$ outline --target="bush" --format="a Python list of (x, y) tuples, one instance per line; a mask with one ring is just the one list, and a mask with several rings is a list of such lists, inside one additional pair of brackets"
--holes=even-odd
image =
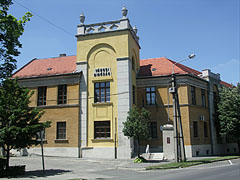
[(0, 172), (5, 169), (6, 161), (6, 159), (2, 157), (0, 157)]
[(147, 160), (143, 157), (139, 156), (141, 157), (136, 158), (134, 161), (134, 163), (140, 163), (147, 162)]
[(22, 166), (10, 166), (8, 170), (4, 169), (0, 170), (0, 178), (4, 177), (13, 176), (23, 175), (25, 172), (25, 165), (20, 165)]

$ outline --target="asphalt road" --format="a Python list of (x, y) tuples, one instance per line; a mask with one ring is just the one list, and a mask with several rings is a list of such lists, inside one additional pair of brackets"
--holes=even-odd
[(12, 180), (18, 179), (22, 180), (33, 179), (55, 179), (60, 180), (81, 179), (94, 180), (92, 179), (127, 180), (173, 180), (240, 180), (240, 159), (237, 159), (229, 161), (224, 161), (203, 165), (195, 166), (187, 168), (166, 170), (155, 170), (147, 171), (143, 170), (143, 167), (165, 163), (163, 162), (148, 164), (149, 163), (141, 164), (137, 164), (132, 162), (132, 160), (106, 160), (67, 158), (63, 158), (49, 157), (45, 159), (46, 165), (46, 172), (42, 173), (41, 157), (15, 157), (10, 159), (11, 166), (12, 165), (26, 164), (26, 173), (23, 177), (11, 178)]
[(110, 170), (101, 172), (102, 174), (109, 175), (115, 177), (112, 179), (123, 180), (136, 180), (134, 179), (141, 180), (240, 180), (240, 160), (232, 160), (230, 165), (229, 161), (218, 162), (210, 164), (179, 169), (163, 170), (154, 170), (150, 171), (130, 172), (115, 170)]

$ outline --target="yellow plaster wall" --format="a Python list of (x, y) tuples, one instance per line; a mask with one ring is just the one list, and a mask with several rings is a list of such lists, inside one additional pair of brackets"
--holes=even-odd
[[(157, 146), (162, 146), (162, 132), (159, 130), (161, 125), (162, 126), (166, 124), (173, 124), (173, 117), (172, 100), (172, 96), (173, 95), (169, 94), (169, 109), (168, 106), (168, 86), (162, 86), (160, 87), (156, 87), (156, 91), (157, 105), (152, 106), (147, 106), (146, 103), (146, 97), (144, 88), (139, 88), (138, 91), (138, 100), (139, 98), (138, 105), (139, 107), (143, 107), (142, 100), (143, 97), (145, 103), (144, 108), (145, 108), (151, 112), (151, 120), (148, 122), (157, 122), (157, 126), (158, 136), (159, 137), (151, 139), (151, 141), (146, 141), (142, 142), (142, 146), (148, 144), (152, 147)], [(188, 98), (187, 85), (183, 85), (178, 87), (178, 89), (180, 105), (183, 105), (180, 107), (182, 120), (183, 128), (183, 133), (184, 137), (185, 145), (190, 145), (191, 143), (190, 132), (189, 115)], [(168, 118), (168, 112), (169, 114), (169, 121)]]
[(37, 88), (29, 88), (31, 93), (32, 91), (33, 93), (33, 94), (30, 98), (30, 102), (29, 106), (32, 107), (36, 106), (37, 104)]
[[(79, 127), (78, 118), (78, 107), (74, 107), (62, 108), (58, 108), (48, 109), (44, 109), (45, 113), (41, 119), (41, 122), (50, 121), (52, 122), (51, 127), (46, 129), (46, 137), (47, 141), (45, 145), (43, 146), (50, 147), (77, 147), (78, 145), (78, 125)], [(63, 122), (65, 121), (66, 123), (66, 137), (68, 141), (69, 142), (55, 142), (56, 138), (57, 129), (57, 122)]]
[(79, 84), (76, 84), (72, 85), (67, 85), (67, 104), (78, 104), (79, 102), (78, 97), (79, 99)]
[(57, 105), (58, 90), (58, 87), (56, 86), (49, 86), (47, 87), (46, 100), (47, 100), (46, 104), (47, 106), (52, 105)]

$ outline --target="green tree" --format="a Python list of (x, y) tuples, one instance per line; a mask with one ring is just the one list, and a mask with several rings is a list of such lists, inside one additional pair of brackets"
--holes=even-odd
[(8, 79), (4, 80), (0, 89), (0, 145), (5, 149), (7, 159), (6, 168), (10, 167), (9, 166), (9, 158), (11, 149), (18, 149), (18, 150), (38, 144), (35, 137), (38, 132), (50, 126), (50, 122), (39, 123), (39, 121), (43, 114), (44, 114), (43, 110), (36, 107), (29, 107), (30, 98), (33, 94), (33, 92), (26, 88), (20, 86), (16, 79)]
[(128, 113), (127, 121), (125, 122), (123, 122), (124, 128), (123, 127), (123, 132), (125, 136), (132, 137), (137, 140), (138, 145), (138, 149), (137, 154), (138, 152), (138, 157), (140, 157), (140, 140), (145, 140), (149, 138), (150, 138), (149, 130), (147, 122), (150, 118), (150, 112), (147, 110), (143, 108), (141, 110), (136, 107), (133, 107)]
[(221, 136), (233, 137), (233, 138), (238, 140), (238, 145), (240, 150), (240, 141), (239, 143), (240, 137), (240, 83), (238, 83), (237, 87), (230, 88), (222, 87), (220, 90), (219, 94), (218, 113), (218, 120), (219, 132)]
[(11, 77), (12, 73), (16, 68), (16, 65), (17, 61), (13, 58), (19, 55), (20, 53), (18, 49), (22, 47), (22, 45), (19, 41), (19, 37), (23, 34), (24, 30), (24, 27), (27, 21), (29, 21), (32, 16), (32, 14), (28, 12), (20, 19), (19, 20), (13, 16), (9, 14), (8, 13), (9, 8), (12, 3), (12, 0), (1, 0), (0, 3), (0, 66), (0, 81), (8, 77)]

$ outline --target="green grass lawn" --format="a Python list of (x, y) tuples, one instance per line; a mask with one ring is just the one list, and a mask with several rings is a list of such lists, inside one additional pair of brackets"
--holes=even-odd
[(218, 161), (228, 160), (233, 159), (240, 158), (240, 156), (221, 156), (223, 157), (208, 158), (197, 160), (195, 160), (183, 162), (176, 163), (176, 162), (166, 164), (155, 166), (151, 166), (146, 168), (146, 170), (151, 170), (162, 169), (166, 169), (181, 168), (193, 166), (197, 165), (210, 163)]

